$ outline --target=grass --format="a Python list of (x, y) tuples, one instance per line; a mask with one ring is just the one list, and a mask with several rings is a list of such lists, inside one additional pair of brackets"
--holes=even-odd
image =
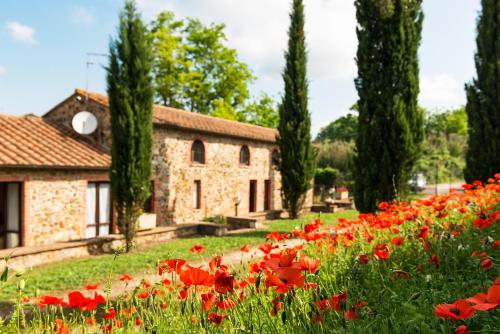
[[(251, 232), (221, 237), (195, 237), (175, 239), (163, 244), (156, 245), (146, 249), (136, 250), (128, 254), (122, 254), (114, 261), (114, 255), (103, 255), (80, 259), (64, 261), (27, 270), (23, 275), (26, 285), (26, 293), (31, 296), (35, 294), (62, 292), (74, 289), (81, 289), (86, 283), (103, 283), (107, 279), (112, 266), (114, 275), (117, 278), (125, 274), (135, 275), (156, 272), (157, 261), (167, 258), (183, 258), (189, 261), (195, 261), (200, 259), (199, 254), (188, 252), (194, 244), (200, 244), (206, 247), (207, 251), (204, 257), (223, 254), (238, 249), (243, 245), (256, 245), (262, 243), (269, 231), (289, 232), (296, 226), (301, 226), (309, 222), (317, 216), (317, 214), (311, 214), (301, 219), (291, 220), (285, 219), (268, 222), (265, 228)], [(17, 297), (17, 284), (19, 279), (15, 278), (0, 286), (0, 301), (11, 301)], [(340, 216), (350, 220), (357, 217), (357, 211), (346, 211), (338, 213), (321, 215), (326, 224), (335, 224)]]

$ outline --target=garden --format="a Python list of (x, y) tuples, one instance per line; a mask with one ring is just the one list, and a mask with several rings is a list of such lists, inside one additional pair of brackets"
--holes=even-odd
[[(131, 274), (121, 274), (118, 291), (112, 291), (113, 265), (106, 272), (108, 279), (90, 281), (64, 296), (48, 294), (28, 296), (24, 291), (32, 291), (25, 280), (17, 280), (16, 310), (4, 325), (3, 332), (56, 333), (169, 333), (480, 333), (491, 333), (499, 330), (500, 316), (500, 287), (498, 258), (500, 251), (500, 173), (486, 183), (464, 184), (463, 191), (406, 202), (380, 203), (376, 214), (337, 216), (333, 226), (320, 217), (308, 221), (281, 221), (282, 226), (289, 226), (289, 231), (267, 231), (259, 244), (243, 239), (239, 252), (252, 255), (251, 260), (228, 264), (214, 244), (204, 243), (204, 239), (194, 239), (187, 258), (167, 256), (156, 263), (154, 279), (143, 279), (136, 285)], [(5, 286), (15, 275), (6, 271), (2, 276)], [(120, 255), (116, 253), (114, 261), (120, 261)]]

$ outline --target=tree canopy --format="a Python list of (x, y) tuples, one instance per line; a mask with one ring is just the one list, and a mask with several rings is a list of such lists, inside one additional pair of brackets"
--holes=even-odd
[(326, 127), (321, 128), (314, 142), (322, 142), (326, 140), (331, 141), (336, 141), (336, 140), (348, 142), (356, 140), (358, 121), (358, 116), (350, 113), (345, 116), (343, 116), (330, 123)]
[(191, 18), (177, 20), (172, 12), (166, 11), (159, 14), (151, 25), (150, 35), (153, 42), (154, 58), (154, 64), (153, 68), (157, 103), (223, 118), (251, 123), (259, 125), (276, 127), (278, 111), (274, 102), (271, 97), (264, 95), (257, 99), (250, 101), (249, 85), (256, 79), (248, 65), (240, 60), (236, 50), (228, 47), (224, 24), (214, 24), (204, 25), (199, 20)]

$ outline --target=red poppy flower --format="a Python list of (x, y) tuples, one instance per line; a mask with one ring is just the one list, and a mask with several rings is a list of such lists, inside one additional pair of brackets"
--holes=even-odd
[(220, 309), (224, 310), (233, 308), (237, 305), (236, 304), (232, 298), (227, 298), (217, 303), (217, 307)]
[(367, 264), (369, 260), (369, 258), (367, 254), (362, 254), (358, 256), (358, 261), (362, 264)]
[(429, 232), (429, 227), (425, 225), (420, 227), (420, 232), (417, 236), (417, 238), (422, 238), (424, 241), (427, 237)]
[(222, 257), (220, 256), (215, 256), (210, 260), (209, 265), (210, 270), (215, 272), (218, 269), (224, 270), (224, 271), (228, 269), (227, 266), (223, 265), (222, 264)]
[(84, 288), (86, 290), (90, 291), (98, 289), (99, 285), (97, 284), (86, 284)]
[(91, 318), (87, 317), (85, 319), (85, 323), (89, 324), (91, 325), (96, 323), (97, 322), (95, 318)]
[(210, 313), (208, 316), (209, 321), (216, 324), (219, 328), (220, 327), (223, 320), (223, 319), (227, 317), (227, 315), (218, 314), (214, 313)]
[(241, 247), (240, 250), (242, 252), (247, 253), (251, 250), (250, 249), (249, 245), (245, 245)]
[(73, 291), (68, 294), (69, 307), (71, 308), (75, 308), (77, 307), (81, 309), (85, 307), (87, 304), (87, 299), (81, 292), (77, 291)]
[(200, 254), (204, 253), (206, 250), (206, 248), (205, 247), (198, 244), (197, 244), (190, 248), (191, 253), (192, 252), (196, 252)]
[(55, 320), (56, 326), (56, 330), (57, 328), (56, 334), (69, 334), (69, 328), (68, 326), (64, 324), (62, 319), (57, 319)]
[(340, 311), (341, 307), (341, 302), (345, 302), (347, 299), (347, 292), (345, 289), (344, 292), (340, 294), (336, 294), (331, 296), (330, 298), (331, 308), (337, 311)]
[(391, 244), (392, 244), (396, 246), (399, 246), (404, 243), (404, 237), (394, 237), (393, 239), (392, 237)]
[(469, 334), (469, 331), (466, 325), (462, 325), (458, 326), (455, 330), (455, 334)]
[(140, 326), (142, 324), (142, 320), (139, 318), (138, 317), (135, 321), (135, 325), (138, 326)]
[(37, 301), (37, 305), (41, 308), (50, 305), (62, 305), (63, 303), (63, 299), (54, 296), (47, 295), (40, 297)]
[(458, 300), (452, 304), (440, 304), (435, 307), (435, 315), (443, 319), (448, 318), (456, 320), (465, 319), (471, 318), (474, 314), (474, 310), (466, 300)]
[(231, 293), (233, 292), (235, 280), (233, 275), (227, 272), (223, 271), (217, 271), (214, 277), (214, 281), (215, 291), (219, 293), (224, 294), (229, 292)]
[(389, 203), (384, 201), (382, 202), (380, 202), (378, 206), (379, 209), (385, 211), (388, 207), (389, 209)]
[(200, 285), (209, 286), (213, 285), (214, 281), (214, 276), (210, 274), (206, 271), (198, 268), (189, 267), (189, 268), (182, 271), (180, 275), (180, 280), (185, 284), (189, 286), (192, 285)]
[(113, 319), (116, 315), (116, 313), (113, 307), (110, 307), (108, 311), (109, 312), (106, 312), (103, 316), (104, 319)]
[(257, 248), (260, 250), (265, 254), (269, 254), (273, 248), (274, 247), (270, 244), (268, 243), (264, 243), (262, 244)]
[(438, 269), (440, 265), (440, 260), (439, 256), (435, 255), (432, 255), (429, 261), (430, 263), (435, 265)]
[(386, 261), (390, 256), (388, 248), (387, 248), (386, 244), (382, 244), (378, 245), (375, 245), (374, 248), (373, 256), (380, 260)]
[(165, 272), (170, 273), (174, 271), (179, 274), (182, 269), (183, 265), (187, 262), (185, 260), (181, 259), (169, 259), (165, 260), (159, 261), (158, 274), (161, 275)]
[(272, 300), (272, 306), (271, 315), (274, 316), (282, 309), (282, 304), (280, 296), (276, 297)]
[(178, 299), (183, 300), (184, 300), (188, 297), (188, 293), (187, 289), (183, 289), (179, 291)]
[(267, 277), (266, 284), (268, 287), (275, 286), (278, 293), (286, 293), (287, 291), (295, 286), (298, 287), (303, 287), (305, 279), (302, 274), (300, 269), (290, 267), (280, 271), (279, 276), (274, 275), (267, 271), (265, 273)]
[(497, 250), (495, 249), (500, 248), (500, 240), (495, 240), (492, 246), (493, 250)]
[(149, 291), (144, 291), (139, 293), (138, 292), (137, 297), (141, 299), (145, 299), (149, 297), (150, 294)]
[(486, 258), (488, 259), (483, 260), (481, 264), (484, 269), (487, 270), (491, 269), (493, 265), (493, 263), (491, 259), (490, 258)]
[(281, 241), (290, 237), (290, 235), (286, 233), (280, 234), (280, 233), (276, 231), (270, 232), (272, 233), (267, 234), (266, 239), (270, 240)]
[(306, 256), (302, 256), (300, 260), (302, 267), (301, 269), (309, 272), (310, 273), (315, 273), (318, 269), (320, 265), (321, 264), (319, 260)]
[(472, 306), (475, 310), (484, 311), (489, 311), (500, 307), (500, 285), (494, 283), (488, 290), (488, 294), (480, 293), (477, 294), (473, 297), (466, 299), (468, 302), (476, 304)]
[(119, 280), (125, 282), (130, 281), (134, 279), (133, 277), (127, 274), (123, 275)]
[(346, 310), (348, 311), (344, 312), (344, 316), (345, 320), (352, 321), (357, 320), (357, 313), (355, 309), (351, 310)]
[(216, 295), (213, 293), (208, 293), (206, 294), (201, 294), (202, 302), (202, 307), (204, 311), (208, 311), (212, 308), (215, 303), (216, 299)]

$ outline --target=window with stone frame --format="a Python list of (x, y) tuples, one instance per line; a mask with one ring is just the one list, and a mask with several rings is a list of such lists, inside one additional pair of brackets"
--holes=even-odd
[(201, 180), (194, 180), (193, 187), (192, 199), (193, 203), (193, 209), (201, 209)]
[(191, 150), (191, 162), (195, 163), (204, 164), (205, 164), (205, 148), (203, 142), (200, 140), (195, 140), (192, 145)]
[(250, 151), (247, 145), (243, 145), (240, 150), (240, 158), (239, 160), (241, 165), (244, 165), (249, 166), (250, 164)]
[(112, 233), (111, 224), (112, 216), (111, 207), (112, 209), (110, 182), (88, 182), (87, 187), (87, 218), (86, 237), (89, 238), (106, 235)]

